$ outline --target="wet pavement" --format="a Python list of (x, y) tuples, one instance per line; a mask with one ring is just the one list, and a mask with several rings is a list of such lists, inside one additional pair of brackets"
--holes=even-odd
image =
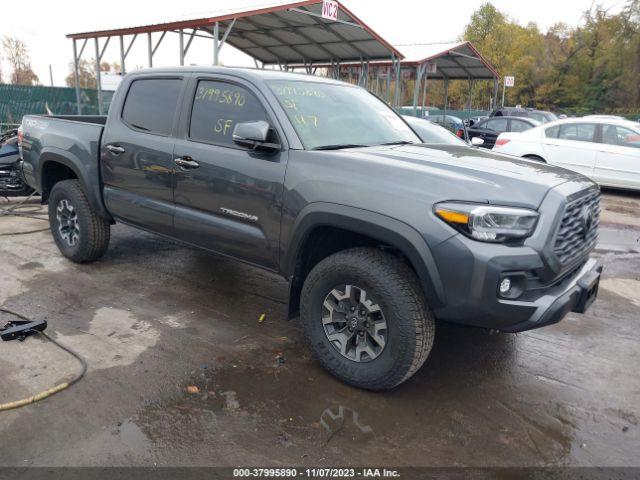
[[(45, 222), (22, 218), (0, 218), (0, 305), (49, 322), (49, 334), (83, 354), (90, 366), (86, 377), (71, 389), (35, 405), (0, 414), (0, 465), (20, 466), (35, 465), (199, 465), (344, 465), (445, 466), (640, 465), (640, 247), (640, 194), (605, 193), (603, 204), (603, 237), (597, 253), (606, 266), (598, 300), (585, 315), (571, 314), (558, 325), (515, 335), (438, 325), (434, 349), (424, 366), (411, 380), (391, 392), (369, 393), (343, 385), (319, 368), (305, 351), (297, 323), (285, 320), (287, 284), (276, 276), (119, 225), (114, 227), (110, 249), (104, 258), (94, 265), (75, 265), (60, 257), (48, 232), (11, 237), (2, 234), (37, 229)], [(79, 369), (76, 362), (49, 343), (33, 338), (23, 342), (0, 343), (0, 403), (25, 397), (50, 387)]]

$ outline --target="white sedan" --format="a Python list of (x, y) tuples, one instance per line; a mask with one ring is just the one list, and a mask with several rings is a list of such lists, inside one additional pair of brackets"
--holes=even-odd
[(625, 120), (595, 116), (591, 117), (565, 119), (551, 122), (520, 133), (508, 132), (498, 135), (494, 149), (495, 151), (545, 162), (579, 172), (591, 178), (600, 185), (640, 190), (640, 123)]

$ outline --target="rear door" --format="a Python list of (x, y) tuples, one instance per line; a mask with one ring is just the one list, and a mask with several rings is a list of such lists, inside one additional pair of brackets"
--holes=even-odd
[(182, 93), (186, 80), (180, 76), (161, 77), (157, 76), (136, 78), (129, 84), (124, 102), (120, 111), (111, 112), (103, 136), (101, 155), (101, 171), (104, 184), (104, 199), (110, 213), (120, 220), (160, 233), (173, 235), (173, 158), (174, 140), (171, 135), (176, 127)]
[(183, 113), (181, 138), (176, 141), (174, 159), (189, 159), (194, 165), (188, 168), (174, 164), (176, 213), (175, 218), (176, 236), (184, 241), (274, 270), (277, 265), (282, 197), (287, 155), (286, 146), (279, 152), (267, 154), (241, 148), (232, 141), (233, 129), (238, 123), (265, 120), (273, 127), (272, 135), (274, 143), (284, 143), (284, 138), (276, 122), (275, 116), (262, 95), (254, 86), (242, 80), (225, 77), (204, 77), (193, 79), (186, 108)]
[(640, 132), (626, 127), (608, 124), (601, 125), (602, 131), (600, 140), (597, 146), (597, 157), (594, 178), (600, 183), (607, 185), (637, 189), (640, 188)]
[(581, 173), (586, 176), (593, 177), (596, 159), (597, 145), (595, 141), (597, 127), (595, 123), (586, 123), (566, 123), (546, 129), (543, 141), (543, 147), (546, 159), (548, 163), (559, 166)]

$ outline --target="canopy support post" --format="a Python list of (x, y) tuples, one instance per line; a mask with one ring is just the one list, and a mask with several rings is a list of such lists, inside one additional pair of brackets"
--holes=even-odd
[(99, 38), (95, 36), (94, 41), (95, 45), (96, 61), (96, 83), (98, 99), (98, 114), (101, 115), (103, 114), (102, 105), (103, 98), (102, 100), (101, 75), (101, 65), (100, 67), (102, 57), (99, 46)]
[(120, 35), (119, 38), (120, 60), (121, 66), (120, 64), (121, 75), (125, 76), (126, 71), (125, 62), (125, 60), (124, 39), (122, 35)]
[(492, 109), (496, 109), (498, 105), (498, 94), (499, 84), (498, 79), (494, 77), (493, 99), (493, 102)]
[(220, 47), (219, 34), (219, 22), (215, 22), (213, 31), (214, 47), (214, 65), (217, 66), (219, 65), (219, 51)]
[(413, 113), (417, 118), (417, 110), (422, 82), (422, 77), (423, 65), (418, 65), (415, 70), (416, 76), (414, 83), (413, 105)]
[(183, 29), (179, 29), (179, 64), (184, 67), (184, 59), (185, 55), (184, 44), (184, 34)]
[(396, 78), (396, 85), (394, 99), (394, 108), (398, 109), (400, 105), (401, 97), (401, 65), (400, 60), (394, 56), (394, 61), (396, 72), (395, 70)]
[(445, 76), (444, 83), (444, 118), (446, 119), (447, 112), (448, 106), (448, 96), (449, 78)]
[(79, 57), (77, 54), (77, 49), (76, 40), (75, 37), (72, 41), (73, 50), (74, 66), (74, 78), (76, 98), (77, 108), (77, 114), (80, 115), (82, 114), (81, 103), (81, 97), (79, 81)]
[(148, 64), (149, 68), (153, 68), (153, 53), (152, 36), (151, 32), (147, 32), (148, 48)]
[(427, 98), (428, 77), (428, 70), (425, 65), (424, 74), (424, 84), (423, 88), (422, 105), (421, 118), (425, 118), (426, 96)]
[(469, 88), (468, 105), (468, 112), (467, 119), (471, 118), (472, 98), (473, 92), (474, 80), (470, 77), (468, 77)]

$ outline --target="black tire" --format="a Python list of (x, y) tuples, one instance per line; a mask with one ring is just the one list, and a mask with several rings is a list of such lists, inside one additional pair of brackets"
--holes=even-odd
[[(55, 184), (49, 197), (49, 221), (52, 234), (56, 244), (63, 255), (76, 263), (87, 263), (92, 262), (102, 257), (108, 248), (110, 237), (110, 223), (98, 215), (90, 206), (78, 180), (64, 180)], [(58, 207), (65, 201), (74, 210), (79, 232), (73, 244), (63, 236), (59, 229), (60, 223), (58, 219)]]
[[(332, 375), (353, 386), (369, 390), (383, 390), (393, 388), (408, 379), (423, 365), (431, 350), (434, 341), (435, 323), (415, 273), (402, 259), (391, 254), (369, 248), (354, 248), (331, 255), (317, 264), (306, 278), (301, 295), (301, 318), (309, 346), (314, 356)], [(383, 312), (387, 325), (386, 343), (379, 355), (369, 361), (359, 362), (346, 357), (329, 340), (322, 322), (325, 298), (333, 289), (344, 285), (355, 285), (367, 290)]]

